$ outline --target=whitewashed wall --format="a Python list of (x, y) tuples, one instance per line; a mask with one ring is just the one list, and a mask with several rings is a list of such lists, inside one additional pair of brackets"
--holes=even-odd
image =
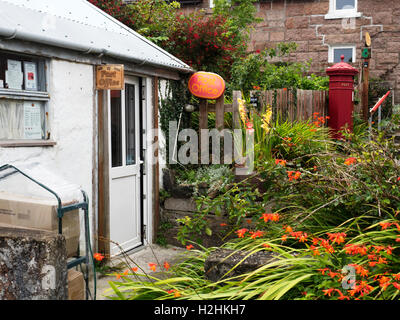
[[(49, 108), (49, 121), (51, 137), (57, 144), (51, 147), (34, 147), (0, 148), (0, 165), (22, 162), (38, 162), (49, 170), (54, 172), (70, 182), (80, 185), (88, 194), (90, 201), (92, 201), (93, 140), (94, 80), (93, 66), (89, 65), (57, 60), (52, 60), (49, 65), (48, 90), (50, 95)], [(89, 222), (93, 221), (91, 216)], [(91, 215), (93, 210), (90, 210)]]

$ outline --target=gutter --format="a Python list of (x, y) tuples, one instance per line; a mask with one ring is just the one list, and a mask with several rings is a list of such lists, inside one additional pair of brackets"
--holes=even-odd
[(44, 36), (38, 36), (22, 30), (15, 28), (8, 28), (0, 25), (0, 36), (7, 40), (16, 39), (38, 43), (44, 44), (46, 45), (64, 48), (80, 52), (84, 54), (90, 54), (105, 55), (121, 59), (121, 60), (130, 61), (141, 65), (146, 64), (153, 66), (164, 68), (172, 69), (184, 73), (192, 73), (195, 71), (190, 68), (186, 68), (172, 65), (168, 65), (155, 62), (148, 60), (143, 60), (132, 58), (131, 56), (117, 52), (106, 50), (102, 48), (97, 48), (92, 46), (75, 44), (67, 40), (57, 39), (51, 38)]

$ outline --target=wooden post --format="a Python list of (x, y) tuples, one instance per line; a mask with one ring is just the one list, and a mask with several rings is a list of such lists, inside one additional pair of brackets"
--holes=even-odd
[(107, 103), (105, 103), (106, 96), (106, 90), (98, 90), (98, 229), (97, 233), (98, 239), (98, 251), (104, 254), (108, 259), (110, 252), (110, 245), (109, 238), (110, 234), (109, 213), (109, 175), (108, 136), (108, 120)]
[(224, 106), (224, 95), (221, 96), (221, 97), (216, 100), (215, 108), (216, 120), (216, 127), (219, 131), (220, 130), (224, 129), (224, 115), (225, 111)]
[(363, 68), (363, 76), (362, 97), (362, 107), (363, 119), (364, 121), (368, 121), (369, 115), (369, 108), (368, 104), (369, 104), (368, 98), (369, 88), (369, 67), (370, 59), (364, 59)]
[(154, 144), (155, 148), (153, 156), (155, 157), (153, 168), (153, 213), (154, 211), (153, 220), (153, 231), (154, 229), (153, 237), (153, 241), (156, 242), (157, 233), (160, 223), (160, 201), (159, 170), (159, 147), (158, 143), (159, 141), (158, 136), (159, 132), (159, 126), (158, 124), (159, 120), (158, 116), (159, 110), (158, 86), (159, 81), (158, 77), (154, 77), (153, 92), (153, 103), (154, 107), (153, 112), (153, 124), (156, 134), (154, 138)]
[[(208, 161), (205, 157), (203, 160), (203, 148), (205, 148), (208, 144), (206, 139), (208, 139), (208, 133), (206, 136), (202, 133), (202, 129), (208, 129), (208, 114), (207, 105), (208, 103), (206, 99), (202, 99), (200, 100), (199, 109), (199, 151), (200, 163), (204, 164), (208, 164), (209, 162), (209, 158)], [(204, 156), (207, 154), (208, 156), (208, 150), (204, 150), (205, 151)]]
[(241, 133), (239, 134), (234, 131), (237, 130), (241, 128), (241, 121), (239, 111), (239, 106), (238, 99), (242, 99), (241, 92), (242, 91), (233, 91), (232, 112), (232, 119), (234, 132), (233, 139), (233, 158), (234, 164), (242, 164), (243, 161), (242, 156), (242, 150), (237, 150), (239, 149), (239, 145), (235, 145), (235, 139), (241, 139)]

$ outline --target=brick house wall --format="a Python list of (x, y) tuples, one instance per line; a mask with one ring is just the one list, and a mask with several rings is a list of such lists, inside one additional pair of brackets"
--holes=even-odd
[[(253, 51), (271, 47), (280, 42), (295, 42), (299, 45), (297, 51), (289, 56), (289, 61), (306, 61), (312, 58), (311, 71), (318, 74), (325, 74), (325, 69), (332, 64), (328, 62), (330, 47), (340, 45), (355, 46), (355, 62), (351, 64), (360, 71), (362, 64), (361, 52), (364, 45), (364, 36), (367, 31), (372, 39), (372, 57), (370, 63), (370, 76), (383, 79), (394, 89), (396, 103), (400, 103), (400, 68), (399, 64), (400, 42), (400, 0), (357, 0), (357, 18), (337, 18), (333, 19), (326, 16), (330, 11), (333, 0), (263, 0), (256, 3), (258, 17), (263, 18), (263, 22), (257, 24), (251, 35), (249, 50)], [(201, 5), (184, 6), (182, 10), (186, 12), (209, 7), (209, 0), (203, 0)]]

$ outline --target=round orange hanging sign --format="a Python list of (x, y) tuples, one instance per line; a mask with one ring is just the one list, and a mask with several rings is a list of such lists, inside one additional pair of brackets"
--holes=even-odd
[(213, 73), (200, 71), (195, 73), (190, 77), (188, 85), (190, 92), (195, 96), (200, 98), (209, 99), (216, 99), (220, 97), (224, 93), (225, 87), (225, 82), (222, 77), (217, 74)]

